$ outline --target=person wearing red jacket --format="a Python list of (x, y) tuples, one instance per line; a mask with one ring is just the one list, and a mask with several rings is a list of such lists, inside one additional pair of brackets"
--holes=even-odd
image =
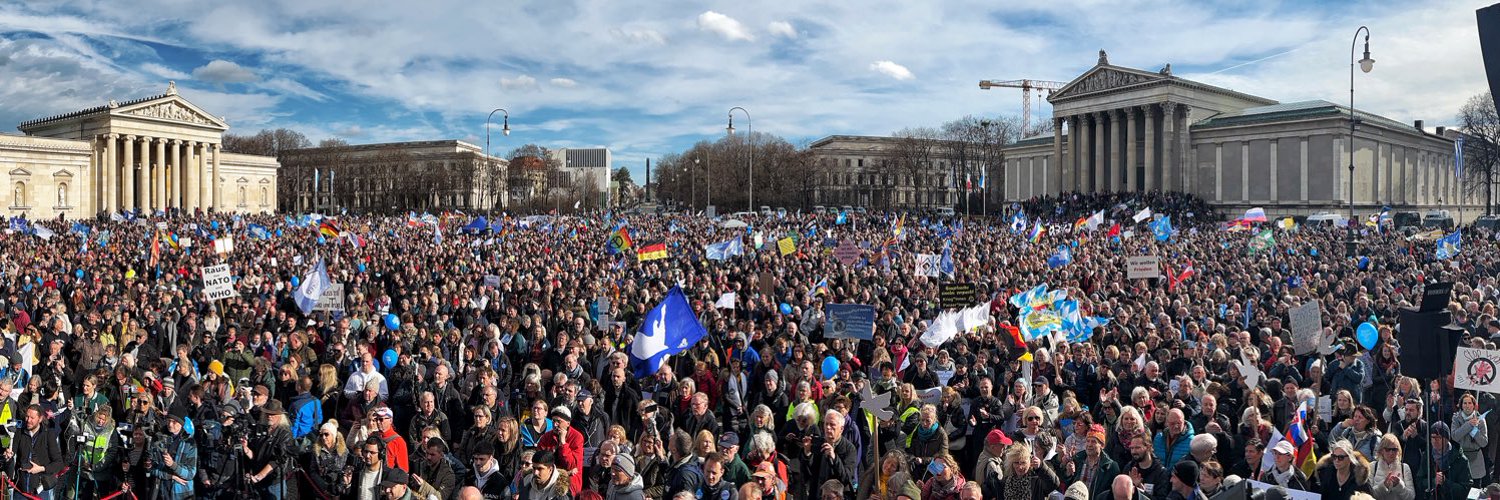
[(571, 426), (572, 417), (571, 412), (566, 406), (558, 406), (551, 411), (550, 416), (554, 425), (552, 429), (544, 434), (538, 443), (538, 448), (544, 450), (553, 450), (557, 456), (557, 467), (571, 472), (569, 491), (573, 495), (578, 495), (582, 490), (583, 483), (584, 445), (585, 438), (582, 433)]
[(386, 446), (386, 456), (387, 466), (409, 472), (410, 470), (407, 444), (404, 438), (393, 429), (393, 412), (389, 407), (381, 406), (375, 410), (373, 414), (380, 430), (378, 436)]

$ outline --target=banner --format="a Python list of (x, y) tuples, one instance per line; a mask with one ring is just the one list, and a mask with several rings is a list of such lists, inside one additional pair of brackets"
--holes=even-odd
[(312, 311), (337, 312), (341, 313), (345, 311), (344, 296), (344, 285), (341, 283), (333, 282), (323, 289), (320, 298), (314, 306)]
[(1459, 347), (1454, 362), (1453, 372), (1455, 389), (1480, 391), (1492, 393), (1500, 393), (1500, 381), (1497, 381), (1497, 368), (1500, 368), (1500, 350), (1489, 350)]
[(497, 275), (485, 275), (483, 278), (483, 282), (484, 286), (486, 286), (497, 289), (501, 286), (501, 277)]
[(939, 255), (935, 254), (917, 254), (915, 262), (914, 274), (921, 276), (931, 277), (935, 278), (939, 276), (941, 268), (941, 259)]
[(205, 298), (210, 302), (238, 296), (234, 288), (228, 264), (202, 267), (202, 276)]
[(1153, 255), (1147, 256), (1136, 256), (1128, 257), (1126, 269), (1127, 271), (1127, 279), (1153, 279), (1160, 278), (1161, 274), (1161, 269), (1159, 261), (1159, 256)]
[(861, 248), (851, 240), (844, 240), (836, 247), (833, 253), (836, 260), (846, 266), (853, 265), (859, 258), (862, 252)]
[(1318, 351), (1322, 327), (1321, 309), (1318, 302), (1314, 300), (1289, 310), (1289, 325), (1292, 333), (1294, 350), (1299, 355), (1311, 353)]
[(825, 338), (849, 338), (867, 340), (873, 340), (876, 315), (875, 308), (869, 305), (855, 304), (828, 304), (824, 306), (825, 316), (824, 334)]
[(973, 283), (946, 283), (940, 289), (940, 307), (944, 309), (964, 308), (972, 305), (975, 300), (975, 294), (976, 288)]

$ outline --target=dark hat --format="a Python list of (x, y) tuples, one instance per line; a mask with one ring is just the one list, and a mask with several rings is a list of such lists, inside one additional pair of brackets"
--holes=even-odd
[(1197, 463), (1188, 460), (1184, 460), (1176, 464), (1173, 468), (1173, 477), (1175, 477), (1184, 484), (1188, 486), (1196, 487), (1198, 482), (1199, 467)]
[(286, 413), (282, 405), (279, 400), (271, 400), (261, 407), (262, 413), (266, 415), (283, 415)]
[(253, 394), (261, 396), (269, 397), (270, 393), (269, 389), (266, 385), (262, 384), (256, 384), (253, 389)]
[(228, 413), (228, 414), (237, 415), (242, 412), (242, 408), (240, 404), (237, 400), (230, 400), (221, 405), (219, 410), (221, 414)]
[(593, 393), (586, 389), (580, 389), (576, 397), (576, 401), (581, 402), (587, 399), (593, 398)]
[(1430, 427), (1430, 435), (1435, 436), (1440, 436), (1444, 438), (1448, 438), (1450, 434), (1448, 425), (1442, 422), (1435, 422)]
[(740, 444), (740, 437), (733, 431), (726, 431), (720, 438), (718, 442), (719, 446), (722, 448), (737, 446)]
[(382, 479), (379, 484), (380, 487), (388, 487), (398, 485), (404, 485), (408, 483), (410, 479), (409, 474), (405, 471), (398, 468), (388, 468), (383, 471)]
[(181, 415), (171, 414), (169, 413), (166, 418), (170, 421), (175, 422), (179, 424), (184, 424), (184, 419)]

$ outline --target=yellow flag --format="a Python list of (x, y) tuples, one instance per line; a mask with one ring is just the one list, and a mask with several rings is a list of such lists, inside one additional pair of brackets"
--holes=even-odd
[(136, 271), (133, 269), (127, 269), (123, 277), (128, 280), (133, 280), (136, 276)]
[(779, 240), (777, 243), (781, 256), (786, 256), (796, 252), (796, 242), (790, 237), (786, 237)]
[(1034, 361), (1034, 357), (1030, 351), (1028, 351), (1018, 358), (1018, 361), (1025, 362), (1030, 362)]

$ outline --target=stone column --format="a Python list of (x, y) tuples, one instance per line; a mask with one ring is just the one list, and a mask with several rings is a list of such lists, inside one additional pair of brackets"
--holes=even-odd
[(173, 139), (171, 142), (171, 160), (169, 170), (166, 176), (169, 184), (168, 191), (168, 203), (169, 207), (178, 208), (182, 207), (181, 175), (180, 174), (183, 156), (183, 151), (184, 141)]
[(209, 143), (200, 143), (198, 154), (198, 161), (196, 165), (196, 182), (198, 194), (199, 208), (207, 210), (211, 204), (212, 200), (209, 190), (209, 162), (208, 155), (211, 148)]
[(133, 173), (136, 177), (135, 204), (137, 210), (150, 213), (150, 176), (151, 146), (153, 139), (149, 137), (142, 137), (139, 143), (140, 153), (136, 169)]
[(126, 135), (123, 139), (123, 165), (121, 169), (122, 185), (120, 192), (120, 204), (122, 212), (135, 209), (135, 152), (137, 148), (136, 135)]
[(1176, 140), (1176, 104), (1166, 100), (1162, 105), (1162, 124), (1163, 130), (1162, 141), (1161, 188), (1164, 192), (1178, 189), (1177, 176), (1179, 166), (1176, 161), (1174, 144)]
[(1122, 110), (1126, 118), (1125, 141), (1125, 172), (1126, 192), (1135, 192), (1137, 188), (1137, 177), (1136, 126), (1136, 110), (1133, 106)]
[(1060, 187), (1060, 192), (1077, 191), (1079, 183), (1079, 156), (1081, 137), (1080, 129), (1081, 121), (1079, 116), (1075, 115), (1067, 118), (1069, 128), (1068, 135), (1068, 158), (1064, 164), (1064, 174), (1063, 181)]
[(222, 191), (220, 163), (220, 157), (222, 154), (222, 144), (212, 144), (212, 151), (213, 153), (209, 184), (210, 188), (210, 194), (212, 201), (212, 207), (216, 210), (223, 210), (222, 199)]
[(183, 168), (184, 204), (184, 209), (190, 213), (199, 207), (199, 191), (197, 183), (200, 163), (199, 151), (200, 143), (191, 140), (187, 146), (187, 158)]
[(117, 211), (118, 178), (119, 162), (116, 156), (116, 141), (120, 135), (111, 133), (105, 135), (104, 178), (102, 188), (105, 201), (103, 209), (112, 212)]
[(1077, 173), (1078, 177), (1078, 191), (1085, 193), (1091, 192), (1093, 188), (1093, 166), (1092, 155), (1094, 144), (1093, 133), (1092, 113), (1087, 113), (1080, 116), (1080, 143), (1078, 167)]
[[(1191, 160), (1193, 152), (1190, 147), (1189, 106), (1185, 104), (1177, 103), (1174, 107), (1177, 113), (1174, 114), (1174, 121), (1176, 128), (1176, 140), (1177, 170), (1180, 181), (1178, 189), (1185, 192), (1193, 192), (1194, 186), (1194, 179), (1193, 170), (1195, 166)], [(1277, 168), (1272, 163), (1271, 168)]]
[(1109, 130), (1109, 164), (1107, 169), (1109, 180), (1108, 184), (1110, 191), (1115, 192), (1122, 191), (1121, 136), (1124, 120), (1123, 121), (1124, 110), (1118, 109), (1108, 112), (1110, 125)]
[(1096, 112), (1092, 113), (1093, 121), (1092, 139), (1093, 163), (1093, 175), (1091, 185), (1091, 192), (1100, 192), (1107, 189), (1106, 175), (1107, 169), (1107, 150), (1108, 146), (1105, 140), (1105, 128), (1107, 112)]
[(1145, 122), (1144, 141), (1144, 190), (1149, 192), (1158, 189), (1158, 180), (1159, 172), (1156, 161), (1155, 149), (1155, 140), (1158, 133), (1158, 126), (1154, 116), (1153, 105), (1149, 104), (1142, 106), (1143, 118)]
[[(1052, 119), (1052, 164), (1047, 165), (1047, 170), (1052, 171), (1051, 181), (1059, 186), (1058, 192), (1062, 192), (1062, 186), (1059, 182), (1062, 178), (1062, 123), (1066, 123), (1064, 119), (1055, 119)], [(1052, 189), (1047, 189), (1047, 192), (1052, 192)]]
[(151, 206), (154, 210), (162, 210), (166, 208), (165, 198), (166, 188), (165, 183), (166, 157), (166, 145), (168, 140), (164, 138), (157, 138), (155, 141), (155, 153), (153, 157), (153, 162), (151, 175), (152, 179)]

